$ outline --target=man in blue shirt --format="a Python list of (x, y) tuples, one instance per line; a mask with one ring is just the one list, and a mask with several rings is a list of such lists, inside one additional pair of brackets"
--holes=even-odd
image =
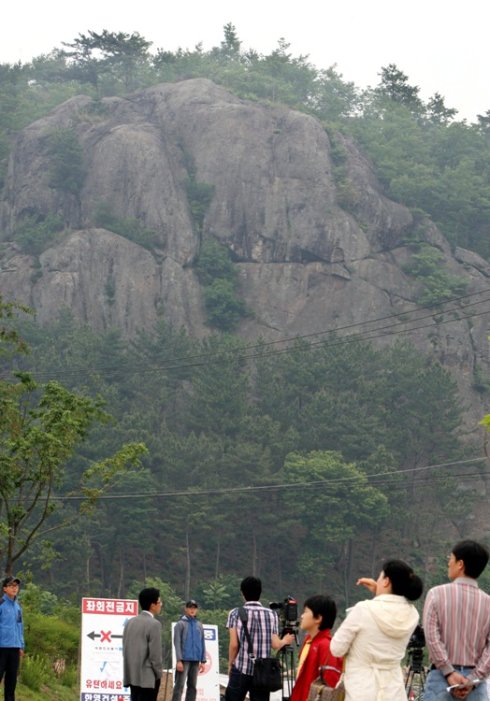
[(197, 692), (196, 686), (198, 673), (202, 673), (206, 662), (206, 655), (203, 625), (197, 618), (198, 603), (192, 599), (185, 604), (184, 614), (175, 626), (174, 633), (174, 643), (176, 658), (176, 669), (172, 701), (180, 701), (185, 683), (187, 682), (185, 701), (195, 701)]
[(15, 701), (15, 691), (20, 658), (24, 653), (24, 636), (22, 610), (17, 600), (20, 583), (19, 579), (12, 576), (6, 576), (2, 582), (2, 594), (0, 598), (0, 683), (4, 675), (4, 701)]

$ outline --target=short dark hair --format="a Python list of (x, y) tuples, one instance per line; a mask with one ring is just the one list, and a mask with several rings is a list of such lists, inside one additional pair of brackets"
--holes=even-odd
[(391, 580), (392, 594), (403, 596), (412, 602), (419, 599), (423, 592), (423, 582), (414, 572), (412, 568), (402, 560), (386, 560), (382, 567), (383, 574)]
[(160, 597), (160, 591), (156, 588), (151, 587), (142, 589), (140, 592), (139, 595), (139, 603), (142, 610), (147, 611), (149, 610), (152, 604), (157, 604)]
[(243, 579), (240, 586), (240, 590), (242, 593), (246, 601), (259, 601), (262, 591), (262, 583), (260, 579), (256, 577), (252, 576), (248, 576)]
[(319, 626), (319, 630), (324, 630), (332, 628), (336, 619), (337, 611), (335, 601), (330, 597), (326, 595), (315, 595), (308, 598), (304, 603), (304, 607), (308, 607), (312, 612), (315, 618), (321, 615), (322, 619)]
[(464, 569), (465, 575), (476, 580), (484, 570), (487, 565), (489, 558), (489, 551), (484, 545), (472, 540), (465, 540), (459, 542), (452, 548), (452, 552), (457, 560), (464, 562)]

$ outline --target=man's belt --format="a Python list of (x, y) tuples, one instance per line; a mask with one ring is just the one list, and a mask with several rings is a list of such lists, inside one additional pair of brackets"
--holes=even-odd
[[(455, 668), (463, 668), (474, 669), (476, 665), (460, 664), (455, 663), (451, 665)], [(436, 666), (433, 663), (430, 668), (431, 672), (433, 670), (437, 670)]]

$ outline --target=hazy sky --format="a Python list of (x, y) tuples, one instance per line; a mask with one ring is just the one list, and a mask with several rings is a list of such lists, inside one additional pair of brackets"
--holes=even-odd
[(377, 84), (380, 67), (393, 62), (409, 76), (410, 83), (420, 86), (422, 99), (426, 99), (438, 91), (445, 97), (446, 106), (459, 109), (459, 117), (474, 121), (477, 113), (483, 113), (490, 109), (490, 63), (488, 35), (490, 0), (468, 0), (461, 2), (446, 0), (340, 0), (333, 4), (325, 0), (190, 0), (124, 2), (113, 0), (85, 0), (70, 4), (60, 0), (26, 0), (22, 2), (9, 2), (3, 9), (0, 30), (0, 62), (28, 61), (34, 56), (45, 53), (89, 29), (131, 32), (137, 31), (153, 44), (152, 49), (192, 48), (201, 41), (205, 50), (219, 44), (223, 36), (223, 26), (230, 21), (234, 24), (244, 49), (253, 48), (262, 53), (272, 52), (281, 36), (289, 43), (293, 55), (308, 54), (312, 63), (322, 69), (335, 64), (345, 80), (351, 80), (360, 87)]

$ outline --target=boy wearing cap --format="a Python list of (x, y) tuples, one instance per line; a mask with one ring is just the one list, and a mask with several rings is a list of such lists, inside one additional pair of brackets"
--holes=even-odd
[(24, 653), (24, 636), (22, 610), (17, 600), (17, 595), (19, 590), (20, 580), (12, 576), (6, 576), (2, 582), (2, 594), (0, 598), (0, 683), (4, 675), (4, 701), (15, 701), (15, 691), (20, 658)]
[(176, 658), (176, 669), (172, 701), (180, 701), (185, 683), (187, 682), (185, 701), (195, 701), (197, 692), (196, 686), (198, 673), (203, 672), (206, 659), (205, 641), (203, 625), (197, 618), (198, 603), (192, 599), (185, 603), (184, 614), (175, 626), (173, 639)]

